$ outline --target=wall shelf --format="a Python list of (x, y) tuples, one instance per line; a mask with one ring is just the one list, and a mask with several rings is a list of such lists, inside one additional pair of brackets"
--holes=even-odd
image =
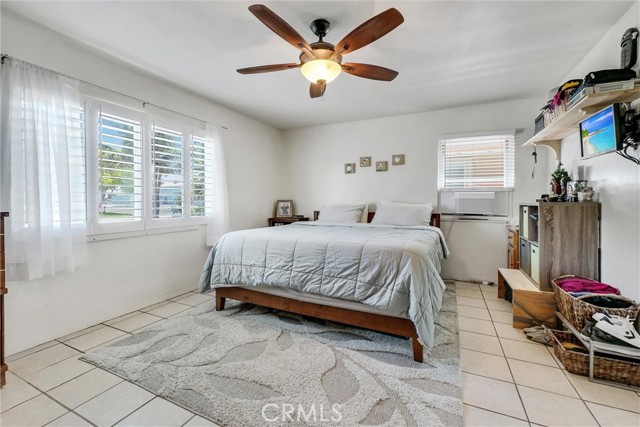
[(564, 138), (578, 131), (577, 126), (580, 122), (601, 109), (613, 103), (632, 102), (640, 97), (640, 86), (636, 86), (634, 89), (592, 94), (585, 97), (568, 110), (561, 116), (527, 141), (523, 146), (529, 146), (538, 145), (547, 146), (554, 150), (557, 159), (560, 159), (560, 141)]

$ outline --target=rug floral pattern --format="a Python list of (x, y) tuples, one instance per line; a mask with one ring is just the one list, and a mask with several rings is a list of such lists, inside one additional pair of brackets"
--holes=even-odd
[(116, 374), (223, 426), (305, 425), (448, 426), (462, 424), (461, 381), (455, 289), (449, 284), (436, 323), (435, 346), (425, 354), (425, 363), (414, 363), (410, 344), (406, 339), (230, 301), (223, 312), (215, 312), (213, 302), (202, 305), (181, 316), (157, 323), (137, 334), (83, 356), (84, 360)]

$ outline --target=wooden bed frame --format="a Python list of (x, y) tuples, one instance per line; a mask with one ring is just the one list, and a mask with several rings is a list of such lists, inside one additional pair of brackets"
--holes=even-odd
[[(215, 289), (216, 311), (224, 310), (225, 303), (227, 298), (266, 307), (335, 322), (368, 329), (380, 332), (403, 336), (412, 339), (413, 357), (416, 362), (423, 362), (423, 346), (419, 343), (416, 328), (412, 321), (408, 319), (319, 304), (274, 295), (242, 287), (221, 287)], [(431, 226), (440, 227), (440, 214), (434, 213), (431, 218)], [(371, 221), (376, 212), (370, 212), (367, 221)], [(318, 211), (314, 211), (314, 221), (318, 216)]]

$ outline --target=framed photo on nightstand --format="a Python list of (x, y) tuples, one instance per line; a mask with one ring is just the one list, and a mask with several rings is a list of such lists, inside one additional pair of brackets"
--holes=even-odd
[(291, 217), (293, 214), (293, 201), (291, 200), (278, 200), (276, 206), (276, 217), (281, 218), (287, 217)]

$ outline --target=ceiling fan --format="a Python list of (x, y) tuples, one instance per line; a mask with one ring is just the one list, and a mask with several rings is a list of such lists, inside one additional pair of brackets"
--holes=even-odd
[(290, 44), (302, 51), (299, 57), (300, 63), (277, 64), (260, 66), (238, 69), (237, 72), (243, 74), (254, 74), (300, 68), (303, 75), (311, 82), (310, 91), (311, 99), (323, 96), (327, 84), (336, 78), (342, 71), (355, 76), (376, 80), (391, 81), (398, 75), (397, 71), (374, 65), (358, 63), (342, 63), (343, 55), (364, 47), (382, 37), (405, 21), (402, 15), (396, 8), (391, 8), (371, 18), (353, 30), (338, 43), (334, 45), (323, 40), (330, 28), (330, 23), (325, 19), (317, 19), (312, 22), (310, 27), (314, 34), (320, 38), (317, 42), (308, 44), (302, 36), (285, 21), (264, 5), (257, 4), (249, 7), (249, 11), (274, 32)]

